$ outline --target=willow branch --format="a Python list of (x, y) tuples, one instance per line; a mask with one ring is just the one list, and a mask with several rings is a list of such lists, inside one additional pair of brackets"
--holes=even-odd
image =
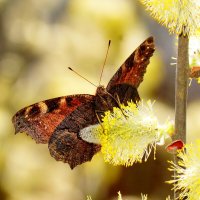
[(185, 144), (186, 142), (186, 111), (187, 101), (188, 81), (189, 59), (188, 54), (188, 45), (189, 41), (187, 36), (180, 35), (178, 39), (178, 55), (177, 59), (176, 76), (176, 80), (175, 99), (175, 133), (173, 137), (173, 140), (178, 140), (176, 139), (182, 140)]
[[(188, 48), (189, 38), (182, 35), (180, 35), (178, 39), (178, 51), (177, 62), (176, 73), (176, 77), (175, 100), (175, 134), (174, 134), (172, 139), (175, 140), (182, 140), (185, 144), (186, 142), (186, 115), (187, 101), (188, 81), (189, 61)], [(174, 199), (177, 199), (179, 195), (178, 192), (174, 192)], [(174, 161), (177, 165), (178, 163), (178, 159), (176, 155), (174, 155)], [(176, 177), (176, 174), (173, 175)]]

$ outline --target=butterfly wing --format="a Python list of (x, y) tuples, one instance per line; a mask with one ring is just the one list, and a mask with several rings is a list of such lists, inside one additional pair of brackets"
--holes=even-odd
[(33, 138), (36, 142), (37, 143), (48, 143), (50, 137), (58, 125), (71, 113), (79, 107), (85, 103), (94, 101), (94, 96), (90, 95), (73, 95), (69, 96), (65, 96), (51, 99), (40, 102), (24, 108), (19, 111), (13, 116), (12, 121), (14, 125), (16, 133), (21, 132), (25, 132)]
[[(121, 66), (111, 79), (106, 88), (109, 93), (113, 94), (116, 90), (120, 90), (124, 88), (130, 92), (134, 93), (137, 95), (136, 100), (139, 96), (137, 90), (138, 86), (139, 86), (143, 79), (143, 77), (146, 71), (146, 68), (150, 61), (150, 57), (152, 56), (155, 49), (154, 44), (153, 37), (149, 37), (131, 54)], [(118, 94), (119, 98), (123, 99), (124, 94), (120, 94), (120, 91)], [(123, 86), (124, 83), (127, 86)]]
[(89, 102), (86, 102), (80, 106), (66, 117), (56, 128), (49, 141), (49, 149), (51, 156), (55, 158), (58, 161), (62, 161), (69, 164), (72, 169), (78, 165), (91, 160), (94, 154), (100, 150), (100, 145), (95, 144), (86, 142), (82, 140), (79, 136), (80, 130), (88, 126), (93, 125), (98, 123), (95, 111), (95, 104), (94, 100)]
[(91, 160), (94, 154), (100, 150), (100, 145), (89, 143), (82, 140), (79, 136), (79, 131), (87, 126), (92, 125), (98, 123), (95, 111), (95, 96), (89, 95), (71, 95), (52, 99), (40, 102), (32, 105), (28, 107), (24, 108), (16, 113), (13, 118), (13, 122), (16, 132), (25, 132), (29, 135), (38, 143), (49, 143), (49, 149), (50, 153), (55, 159), (60, 161), (67, 162), (72, 169), (79, 164)]

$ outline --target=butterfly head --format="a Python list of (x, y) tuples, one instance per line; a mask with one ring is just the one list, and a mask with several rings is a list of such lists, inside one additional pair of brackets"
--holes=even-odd
[(106, 94), (107, 94), (106, 88), (102, 85), (100, 85), (97, 87), (96, 94), (96, 95), (103, 96)]
[(97, 87), (97, 89), (95, 97), (95, 110), (100, 111), (101, 111), (99, 116), (99, 119), (101, 119), (102, 115), (104, 112), (109, 110), (112, 111), (113, 109), (113, 107), (118, 107), (118, 105), (115, 98), (110, 94), (104, 86), (101, 85)]

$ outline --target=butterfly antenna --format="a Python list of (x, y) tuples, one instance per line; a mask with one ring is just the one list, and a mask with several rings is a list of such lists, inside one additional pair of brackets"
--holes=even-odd
[(96, 87), (99, 87), (93, 83), (78, 73), (70, 67), (67, 68), (72, 71), (80, 77), (82, 78), (91, 84)]
[(100, 76), (99, 85), (100, 85), (102, 77), (103, 72), (105, 65), (108, 55), (109, 49), (111, 42), (111, 40), (109, 40), (107, 49), (106, 54), (102, 68), (101, 75)]

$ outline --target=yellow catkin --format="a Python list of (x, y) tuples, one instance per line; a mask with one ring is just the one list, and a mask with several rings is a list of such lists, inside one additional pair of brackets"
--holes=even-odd
[(196, 35), (199, 27), (200, 27), (200, 5), (199, 1), (195, 0), (140, 0), (152, 17), (158, 21), (161, 25), (163, 25), (168, 28), (168, 29), (170, 33), (180, 35), (180, 34), (187, 35)]

